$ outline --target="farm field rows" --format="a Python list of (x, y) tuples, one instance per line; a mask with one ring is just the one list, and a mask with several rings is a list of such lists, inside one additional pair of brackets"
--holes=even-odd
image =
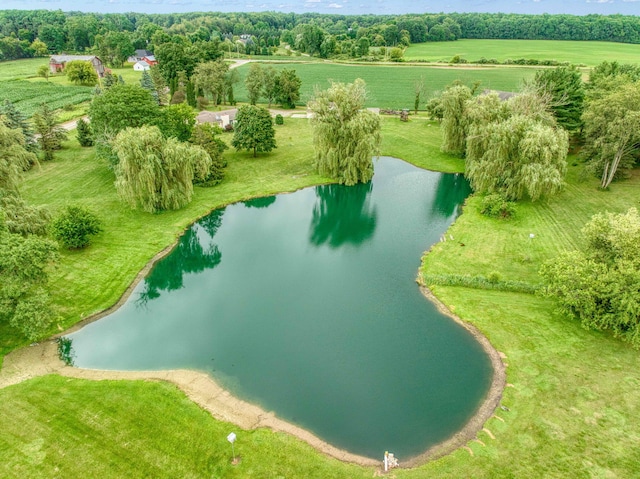
[(0, 103), (6, 99), (13, 102), (16, 107), (26, 115), (30, 116), (34, 113), (41, 103), (46, 102), (52, 110), (63, 108), (67, 105), (73, 105), (90, 100), (93, 91), (93, 87), (68, 86), (47, 82), (34, 82), (19, 80), (0, 82)]
[[(447, 68), (400, 65), (385, 65), (314, 63), (276, 63), (271, 65), (278, 69), (294, 69), (302, 81), (300, 104), (305, 104), (312, 96), (316, 86), (323, 90), (329, 86), (329, 80), (341, 82), (352, 82), (359, 77), (366, 82), (369, 95), (366, 106), (397, 109), (414, 107), (415, 82), (423, 76), (425, 84), (426, 98), (458, 79), (469, 85), (478, 80), (482, 82), (481, 88), (509, 91), (515, 91), (523, 80), (532, 77), (535, 73), (535, 69), (527, 68), (502, 68), (498, 67), (476, 68)], [(244, 65), (238, 68), (241, 79), (237, 86), (236, 99), (243, 102), (248, 100), (243, 81), (249, 69), (249, 65)]]
[(507, 59), (513, 60), (523, 58), (528, 59), (549, 60), (594, 66), (604, 61), (617, 61), (621, 63), (640, 63), (640, 45), (608, 42), (581, 41), (535, 40), (490, 40), (464, 39), (450, 42), (436, 42), (416, 44), (410, 46), (406, 51), (404, 57), (406, 61), (414, 61), (419, 60), (437, 62), (441, 61), (448, 62), (453, 56), (457, 55), (471, 62), (484, 58), (489, 59), (495, 59), (501, 62)]

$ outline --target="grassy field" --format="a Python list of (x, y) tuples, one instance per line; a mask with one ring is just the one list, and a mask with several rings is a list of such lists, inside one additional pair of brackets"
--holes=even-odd
[[(554, 312), (553, 302), (531, 295), (437, 286), (435, 294), (462, 318), (475, 324), (506, 357), (508, 386), (503, 394), (503, 406), (473, 441), (465, 448), (417, 469), (397, 472), (396, 478), (498, 478), (637, 477), (640, 459), (640, 353), (606, 334), (590, 332)], [(230, 450), (224, 438), (234, 427), (207, 416), (171, 386), (149, 382), (93, 382), (48, 376), (0, 390), (0, 477), (98, 476), (105, 477), (371, 477), (374, 471), (330, 461), (293, 438), (267, 431), (239, 432), (238, 451), (244, 459), (238, 467), (229, 466)], [(227, 180), (216, 188), (198, 189), (193, 203), (183, 210), (152, 215), (130, 211), (116, 199), (111, 172), (87, 151), (70, 142), (57, 160), (29, 173), (21, 191), (30, 202), (58, 208), (70, 202), (87, 205), (105, 219), (105, 230), (87, 251), (64, 253), (53, 279), (56, 302), (61, 309), (60, 325), (64, 328), (89, 313), (112, 303), (150, 257), (172, 241), (184, 226), (213, 207), (250, 196), (290, 190), (325, 180), (313, 173), (310, 148), (311, 130), (306, 120), (285, 119), (285, 125), (277, 129), (279, 150), (255, 159), (246, 154), (230, 153)], [(614, 185), (609, 192), (597, 191), (597, 179), (583, 179), (580, 163), (570, 167), (567, 189), (553, 200), (519, 204), (516, 218), (503, 223), (478, 214), (479, 199), (470, 198), (463, 214), (448, 233), (455, 239), (437, 244), (423, 260), (422, 270), (486, 275), (494, 270), (504, 278), (535, 282), (540, 263), (561, 251), (580, 245), (580, 229), (595, 211), (621, 211), (640, 202), (640, 174)], [(463, 162), (439, 152), (440, 136), (437, 124), (413, 117), (409, 123), (385, 117), (383, 154), (392, 154), (426, 168), (460, 171)], [(4, 353), (21, 342), (15, 340), (2, 346)], [(11, 331), (0, 331), (4, 339)]]
[(416, 44), (410, 46), (406, 51), (404, 57), (406, 61), (443, 61), (448, 62), (453, 56), (458, 55), (471, 62), (484, 58), (489, 59), (495, 59), (501, 62), (507, 59), (520, 59), (555, 60), (561, 62), (568, 62), (590, 66), (594, 66), (605, 60), (623, 63), (640, 63), (640, 45), (605, 42), (560, 41), (552, 40), (487, 40), (465, 39), (451, 42), (440, 42)]
[[(326, 89), (329, 85), (329, 80), (344, 82), (352, 82), (357, 78), (364, 79), (370, 92), (366, 107), (397, 108), (413, 108), (415, 94), (414, 89), (415, 82), (422, 77), (425, 83), (426, 97), (458, 79), (470, 85), (476, 80), (482, 81), (482, 88), (510, 91), (515, 91), (523, 79), (532, 77), (535, 73), (535, 69), (525, 68), (504, 68), (462, 69), (399, 65), (390, 66), (319, 63), (277, 63), (272, 65), (277, 69), (289, 68), (294, 69), (302, 81), (300, 104), (306, 104), (313, 94), (315, 88)], [(238, 68), (241, 78), (235, 96), (238, 101), (248, 101), (244, 84), (244, 78), (249, 69), (248, 64)]]

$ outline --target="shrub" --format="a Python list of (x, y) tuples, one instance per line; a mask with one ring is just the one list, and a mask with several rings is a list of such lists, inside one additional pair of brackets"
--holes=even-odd
[(489, 194), (483, 199), (482, 203), (481, 214), (491, 217), (503, 219), (507, 219), (511, 217), (515, 214), (515, 203), (507, 200), (501, 194)]
[(77, 129), (77, 139), (79, 143), (82, 147), (88, 147), (93, 146), (93, 137), (92, 133), (91, 128), (88, 122), (81, 118), (77, 121), (76, 125)]
[(51, 226), (51, 231), (54, 238), (61, 243), (68, 249), (80, 249), (86, 247), (90, 242), (90, 236), (94, 235), (102, 231), (102, 227), (101, 222), (96, 215), (84, 207), (76, 206), (68, 206), (59, 216), (52, 221)]
[(186, 99), (185, 93), (180, 90), (177, 90), (173, 95), (170, 102), (172, 104), (177, 104), (184, 103)]
[(205, 110), (209, 104), (210, 103), (208, 99), (206, 97), (200, 96), (198, 97), (197, 98), (197, 105), (198, 109), (203, 110)]
[(277, 114), (275, 118), (275, 124), (278, 125), (283, 125), (284, 123), (284, 119), (282, 115), (281, 114)]

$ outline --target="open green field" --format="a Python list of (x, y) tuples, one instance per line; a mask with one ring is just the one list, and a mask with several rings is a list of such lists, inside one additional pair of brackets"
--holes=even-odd
[[(475, 324), (506, 357), (508, 386), (496, 415), (467, 447), (420, 468), (394, 473), (399, 478), (496, 478), (637, 477), (640, 458), (640, 353), (606, 334), (590, 332), (554, 312), (553, 302), (531, 295), (437, 286), (433, 288), (438, 297), (462, 318)], [(374, 471), (329, 460), (292, 437), (263, 430), (247, 432), (211, 418), (172, 386), (151, 382), (94, 382), (46, 376), (0, 390), (0, 477), (251, 477), (372, 477)], [(277, 129), (279, 147), (274, 153), (254, 159), (246, 154), (230, 153), (227, 179), (216, 188), (197, 189), (193, 203), (183, 210), (152, 215), (129, 210), (116, 199), (112, 173), (88, 151), (69, 141), (57, 159), (28, 174), (21, 191), (31, 203), (49, 205), (55, 210), (70, 202), (85, 204), (105, 220), (105, 230), (86, 251), (64, 253), (52, 280), (62, 328), (114, 302), (146, 261), (175, 239), (184, 226), (214, 207), (251, 196), (290, 190), (326, 180), (313, 173), (310, 145), (311, 131), (306, 120), (285, 119), (285, 126)], [(580, 244), (580, 229), (595, 211), (622, 211), (640, 202), (640, 174), (612, 186), (610, 192), (597, 191), (597, 180), (581, 177), (582, 164), (570, 166), (567, 189), (556, 198), (535, 203), (520, 203), (514, 220), (503, 222), (479, 215), (479, 199), (471, 197), (462, 215), (448, 233), (455, 239), (437, 244), (423, 260), (423, 270), (486, 275), (495, 270), (504, 278), (536, 282), (540, 263), (560, 251)], [(439, 152), (440, 138), (438, 124), (414, 117), (406, 124), (393, 117), (383, 119), (383, 153), (394, 155), (426, 168), (460, 171), (464, 163)], [(233, 429), (239, 434), (235, 450), (243, 457), (240, 466), (230, 467), (231, 452), (224, 438)], [(0, 331), (3, 354), (22, 343), (6, 329)]]
[(44, 58), (38, 58), (24, 59), (0, 62), (0, 81), (23, 79), (37, 76), (36, 72), (40, 66), (49, 64), (49, 57)]
[[(315, 88), (326, 89), (329, 85), (329, 80), (340, 82), (353, 82), (357, 77), (365, 80), (369, 93), (366, 106), (397, 109), (406, 108), (413, 108), (416, 81), (424, 77), (426, 98), (458, 79), (470, 85), (477, 80), (482, 82), (482, 88), (509, 91), (516, 91), (524, 79), (533, 77), (536, 70), (529, 68), (507, 68), (491, 67), (478, 69), (462, 68), (447, 68), (401, 65), (389, 65), (313, 63), (273, 63), (276, 69), (294, 69), (302, 81), (300, 104), (306, 104), (313, 94)], [(249, 69), (249, 65), (244, 65), (238, 68), (241, 80), (236, 89), (236, 99), (243, 102), (248, 100), (243, 81)]]
[(621, 63), (640, 63), (640, 45), (608, 42), (595, 42), (544, 40), (488, 40), (464, 39), (451, 42), (434, 42), (411, 45), (405, 52), (404, 57), (406, 61), (431, 61), (436, 62), (443, 61), (447, 62), (456, 54), (472, 63), (482, 58), (493, 59), (503, 62), (507, 59), (513, 60), (523, 58), (528, 59), (549, 60), (594, 66), (604, 61), (617, 61)]

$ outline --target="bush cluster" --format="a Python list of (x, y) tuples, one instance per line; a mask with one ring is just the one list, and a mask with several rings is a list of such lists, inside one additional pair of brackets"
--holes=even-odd
[(69, 249), (79, 249), (88, 246), (90, 242), (90, 236), (94, 235), (102, 231), (102, 227), (101, 222), (96, 215), (84, 207), (76, 206), (68, 206), (60, 215), (53, 220), (50, 227), (52, 236), (64, 246)]
[(496, 272), (492, 272), (487, 277), (480, 275), (475, 276), (451, 274), (422, 274), (422, 282), (427, 285), (455, 286), (459, 286), (478, 289), (492, 290), (530, 294), (534, 294), (540, 289), (539, 285), (520, 281), (510, 280), (501, 280), (500, 274)]
[(508, 201), (506, 199), (503, 195), (494, 193), (485, 196), (482, 202), (481, 214), (494, 218), (507, 219), (515, 215), (516, 207), (514, 202)]

